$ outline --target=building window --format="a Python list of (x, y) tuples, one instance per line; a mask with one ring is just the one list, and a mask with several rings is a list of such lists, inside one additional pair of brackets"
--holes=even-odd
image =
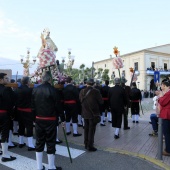
[(138, 62), (135, 62), (134, 64), (134, 68), (137, 72), (138, 70)]
[(164, 63), (164, 70), (167, 71), (167, 63)]
[(155, 70), (155, 62), (151, 62), (151, 70)]

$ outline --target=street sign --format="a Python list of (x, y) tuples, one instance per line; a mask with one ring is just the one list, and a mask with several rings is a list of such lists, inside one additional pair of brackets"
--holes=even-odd
[(154, 71), (154, 82), (156, 83), (160, 81), (160, 72), (158, 71)]

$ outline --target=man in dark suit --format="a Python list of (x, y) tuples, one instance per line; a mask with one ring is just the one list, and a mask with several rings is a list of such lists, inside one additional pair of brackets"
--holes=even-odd
[(125, 90), (127, 102), (127, 107), (125, 109), (124, 114), (123, 112), (124, 118), (124, 130), (127, 130), (131, 128), (129, 127), (128, 126), (128, 113), (130, 106), (130, 94), (131, 90), (130, 86), (125, 85), (125, 84), (127, 81), (123, 76), (121, 80), (122, 86)]
[(130, 94), (131, 106), (131, 110), (133, 123), (139, 123), (139, 115), (140, 109), (139, 105), (142, 99), (141, 91), (137, 88), (136, 83), (137, 82), (133, 82), (132, 85), (131, 93)]
[[(49, 169), (59, 170), (63, 170), (62, 169), (61, 167), (56, 167), (55, 164), (55, 154), (56, 148), (55, 150), (56, 138), (56, 123), (57, 115), (63, 115), (63, 111), (57, 100), (57, 94), (55, 88), (50, 84), (51, 82), (51, 72), (47, 71), (43, 73), (42, 78), (43, 83), (36, 88), (33, 89), (32, 97), (32, 101), (31, 106), (32, 104), (32, 110), (36, 117), (35, 123), (36, 141), (36, 151), (37, 169), (45, 170), (45, 168), (42, 164), (43, 153), (45, 144), (46, 142), (47, 148), (47, 152)], [(64, 118), (65, 117), (61, 116), (62, 126), (64, 126)]]
[(24, 136), (25, 130), (26, 129), (27, 134), (26, 132), (28, 143), (28, 151), (34, 151), (35, 149), (35, 147), (33, 143), (33, 126), (34, 116), (32, 111), (31, 110), (31, 104), (32, 92), (32, 88), (29, 88), (29, 86), (30, 82), (29, 77), (23, 77), (22, 80), (22, 85), (16, 90), (17, 102), (18, 117), (19, 123), (19, 147), (21, 148), (25, 146), (24, 140)]
[(84, 140), (85, 148), (89, 150), (90, 151), (95, 151), (98, 149), (94, 147), (94, 138), (96, 126), (95, 120), (94, 120), (96, 115), (97, 116), (100, 118), (100, 105), (103, 104), (102, 95), (101, 97), (100, 91), (92, 87), (94, 83), (94, 81), (93, 79), (89, 79), (87, 82), (87, 88), (86, 88), (82, 90), (81, 91), (79, 95), (80, 101), (82, 104), (82, 116), (84, 119), (85, 124), (84, 129)]
[(10, 156), (8, 150), (8, 140), (9, 136), (10, 120), (10, 114), (12, 110), (14, 107), (15, 102), (14, 101), (14, 93), (11, 88), (4, 86), (8, 83), (8, 79), (7, 74), (3, 73), (0, 73), (0, 128), (1, 140), (2, 152), (0, 152), (1, 155), (2, 153), (2, 159), (1, 157), (2, 162), (12, 161), (16, 159), (16, 157)]
[(83, 134), (78, 133), (78, 124), (77, 126), (78, 121), (77, 104), (77, 103), (79, 99), (79, 92), (77, 88), (72, 84), (72, 78), (70, 77), (68, 77), (66, 81), (67, 83), (67, 84), (63, 91), (64, 99), (64, 103), (66, 119), (66, 134), (69, 135), (71, 134), (70, 126), (70, 122), (72, 119), (73, 131), (73, 137), (78, 137), (82, 135)]
[(109, 103), (111, 108), (112, 118), (112, 127), (116, 128), (115, 129), (115, 134), (114, 138), (117, 139), (119, 138), (119, 129), (121, 128), (122, 120), (122, 115), (126, 106), (127, 106), (126, 94), (124, 89), (120, 86), (120, 80), (119, 78), (115, 78), (114, 80), (115, 86), (110, 88), (108, 93)]

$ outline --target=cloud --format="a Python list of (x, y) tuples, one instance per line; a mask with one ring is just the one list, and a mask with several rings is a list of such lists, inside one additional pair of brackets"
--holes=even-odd
[(7, 38), (11, 37), (9, 38), (20, 38), (24, 40), (28, 39), (34, 41), (39, 41), (39, 37), (37, 33), (33, 32), (30, 31), (25, 28), (21, 27), (14, 21), (10, 19), (5, 17), (4, 13), (1, 10), (0, 12), (0, 36), (2, 36)]

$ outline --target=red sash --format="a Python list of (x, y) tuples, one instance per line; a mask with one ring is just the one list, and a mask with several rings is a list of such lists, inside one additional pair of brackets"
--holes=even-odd
[(45, 120), (56, 120), (56, 117), (42, 117), (36, 116), (36, 119)]
[(31, 108), (17, 108), (17, 110), (25, 112), (32, 112)]

